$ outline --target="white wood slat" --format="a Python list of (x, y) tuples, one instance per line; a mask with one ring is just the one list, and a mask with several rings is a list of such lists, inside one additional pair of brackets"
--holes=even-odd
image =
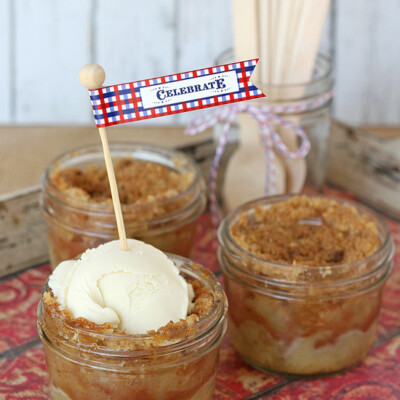
[(12, 26), (12, 16), (11, 9), (12, 5), (11, 0), (2, 0), (0, 3), (0, 94), (1, 92), (0, 101), (0, 123), (6, 123), (12, 121), (11, 106), (11, 100), (12, 78), (11, 74), (12, 58), (11, 48), (12, 44), (12, 36), (11, 32)]
[(178, 0), (178, 31), (177, 35), (179, 43), (179, 56), (177, 64), (179, 69), (182, 71), (199, 67), (206, 67), (215, 63), (217, 57), (225, 50), (233, 46), (231, 6), (231, 0), (203, 0), (200, 2), (197, 0)]
[[(231, 0), (203, 0), (200, 2), (197, 0), (178, 0), (177, 19), (178, 23), (177, 27), (178, 55), (176, 62), (177, 71), (183, 71), (215, 65), (217, 57), (226, 50), (233, 47)], [(178, 119), (179, 123), (184, 124), (190, 121), (204, 111), (201, 110), (178, 115)]]
[(336, 87), (335, 116), (339, 119), (354, 124), (400, 124), (400, 119), (400, 22), (400, 2), (396, 0), (380, 0), (338, 0), (336, 22)]
[(24, 1), (15, 1), (15, 14), (16, 94), (16, 123), (34, 123), (38, 122), (55, 123), (81, 123), (89, 121), (87, 92), (80, 85), (78, 75), (80, 67), (90, 61), (89, 56), (90, 31), (89, 26), (91, 2), (78, 0), (28, 0)]
[[(106, 80), (105, 85), (135, 81), (175, 73), (174, 63), (175, 51), (174, 31), (175, 27), (174, 0), (120, 0), (116, 1), (98, 0), (96, 4), (95, 31), (95, 62), (103, 66), (106, 72)], [(146, 121), (135, 122), (134, 125), (142, 124), (161, 125), (171, 124), (174, 120), (173, 115)]]
[[(227, 0), (121, 0), (110, 1), (104, 0), (0, 0), (0, 123), (86, 123), (93, 124), (87, 93), (79, 84), (77, 74), (82, 65), (92, 60), (104, 64), (108, 76), (107, 83), (140, 79), (213, 64), (217, 56), (232, 45), (231, 1)], [(400, 0), (337, 0), (335, 27), (336, 33), (336, 83), (335, 117), (354, 124), (367, 123), (400, 124), (400, 39)], [(168, 124), (193, 118), (193, 114), (149, 120), (148, 124)], [(320, 48), (325, 53), (331, 45), (327, 25)]]

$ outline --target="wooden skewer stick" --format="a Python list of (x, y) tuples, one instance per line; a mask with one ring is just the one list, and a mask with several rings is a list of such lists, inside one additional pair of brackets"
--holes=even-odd
[[(103, 149), (105, 161), (111, 192), (115, 215), (116, 216), (117, 228), (122, 250), (128, 250), (125, 229), (116, 181), (115, 174), (110, 153), (106, 130), (105, 128), (99, 128), (99, 131)], [(105, 80), (105, 71), (100, 65), (94, 64), (88, 64), (81, 68), (79, 74), (79, 78), (82, 85), (90, 90), (98, 89), (102, 86)]]

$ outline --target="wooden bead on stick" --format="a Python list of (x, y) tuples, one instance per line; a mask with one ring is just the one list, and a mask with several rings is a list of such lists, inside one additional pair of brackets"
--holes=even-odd
[(80, 69), (79, 76), (80, 81), (83, 86), (90, 90), (96, 89), (102, 87), (106, 77), (104, 69), (100, 65), (96, 64), (88, 64)]
[[(122, 250), (128, 250), (125, 228), (123, 218), (116, 180), (109, 147), (107, 135), (105, 127), (98, 128), (102, 144), (107, 172), (110, 185), (111, 193), (114, 209), (119, 237)], [(105, 80), (105, 71), (100, 65), (94, 64), (88, 64), (81, 68), (79, 74), (79, 78), (82, 85), (90, 90), (101, 88)]]

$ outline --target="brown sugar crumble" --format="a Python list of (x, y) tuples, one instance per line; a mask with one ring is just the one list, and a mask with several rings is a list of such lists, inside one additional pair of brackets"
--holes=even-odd
[[(132, 336), (117, 328), (113, 328), (110, 323), (97, 324), (84, 318), (74, 318), (69, 311), (61, 306), (57, 299), (53, 297), (51, 290), (47, 291), (43, 294), (43, 309), (45, 314), (46, 328), (47, 333), (52, 330), (54, 337), (70, 338), (68, 339), (83, 344), (97, 347), (97, 339), (84, 331), (88, 331), (93, 334), (122, 335), (120, 339), (116, 342), (112, 340), (107, 343), (107, 347), (121, 349), (135, 349), (152, 348), (157, 347), (167, 342), (188, 338), (193, 336), (195, 332), (194, 327), (195, 323), (208, 314), (214, 306), (215, 300), (209, 289), (197, 280), (187, 281), (192, 285), (194, 293), (193, 306), (187, 317), (177, 322), (170, 322), (156, 331), (149, 331), (150, 340), (137, 340), (133, 342), (129, 339)], [(100, 342), (103, 347), (106, 343), (104, 337)]]
[[(114, 162), (114, 167), (120, 200), (122, 204), (139, 204), (150, 203), (167, 199), (185, 191), (193, 181), (194, 177), (192, 173), (179, 173), (170, 169), (166, 166), (152, 162), (135, 160), (125, 157)], [(84, 169), (74, 167), (62, 169), (55, 172), (51, 177), (51, 182), (57, 189), (66, 193), (75, 198), (89, 202), (104, 203), (111, 203), (111, 196), (109, 183), (105, 166), (90, 166)]]
[(250, 253), (266, 260), (283, 264), (306, 266), (324, 266), (355, 262), (364, 258), (376, 252), (381, 244), (378, 234), (376, 223), (371, 216), (359, 214), (354, 206), (341, 204), (336, 200), (324, 198), (316, 198), (305, 196), (296, 196), (289, 200), (272, 205), (268, 208), (257, 207), (252, 214), (242, 214), (229, 230), (235, 242)]

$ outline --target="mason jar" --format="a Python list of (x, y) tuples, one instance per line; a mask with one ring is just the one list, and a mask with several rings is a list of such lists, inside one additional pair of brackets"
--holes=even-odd
[[(320, 192), (325, 182), (327, 150), (331, 124), (331, 108), (334, 83), (331, 58), (325, 55), (318, 53), (311, 79), (307, 82), (276, 84), (250, 80), (265, 94), (265, 98), (252, 100), (249, 104), (258, 107), (270, 107), (271, 111), (279, 117), (303, 129), (310, 140), (311, 148), (305, 160), (295, 160), (285, 157), (275, 157), (277, 164), (285, 170), (286, 179), (277, 186), (277, 192), (271, 194), (296, 193), (300, 192), (306, 182)], [(258, 143), (259, 127), (249, 114), (239, 114), (238, 121), (234, 121), (228, 134), (226, 151), (221, 159), (220, 173), (217, 182), (217, 194), (220, 202), (224, 203), (222, 188), (224, 184), (224, 171), (229, 163), (229, 158), (243, 143), (246, 147), (249, 143)], [(295, 152), (299, 147), (299, 140), (291, 128), (274, 124), (275, 131), (279, 134), (290, 151)], [(230, 49), (220, 55), (216, 61), (217, 65), (234, 62), (234, 52)], [(217, 123), (214, 127), (214, 138), (218, 141), (222, 133), (224, 121)], [(259, 172), (260, 184), (256, 186), (260, 192), (259, 197), (263, 196), (265, 173)], [(265, 157), (261, 151), (254, 157)], [(261, 139), (259, 145), (261, 149)]]
[[(227, 306), (226, 297), (216, 277), (208, 270), (182, 257), (167, 254), (180, 270), (181, 275), (186, 279), (197, 280), (210, 292), (215, 302), (209, 312), (193, 324), (190, 333), (183, 332), (180, 338), (156, 344), (154, 337), (148, 334), (136, 335), (100, 333), (93, 329), (79, 327), (54, 315), (46, 304), (41, 300), (38, 307), (38, 332), (43, 343), (50, 380), (50, 391), (52, 400), (85, 400), (92, 399), (123, 400), (211, 400), (213, 392), (219, 356), (220, 345), (226, 331), (226, 318)], [(46, 282), (41, 295), (50, 291)]]
[(351, 367), (362, 361), (367, 354), (375, 337), (384, 285), (392, 270), (394, 247), (388, 228), (382, 218), (365, 207), (347, 200), (334, 199), (340, 203), (353, 206), (360, 215), (368, 215), (376, 223), (380, 246), (376, 252), (365, 258), (353, 263), (324, 266), (304, 266), (275, 263), (259, 257), (246, 250), (235, 241), (229, 228), (242, 216), (251, 216), (257, 210), (291, 199), (293, 195), (282, 195), (263, 198), (247, 203), (230, 213), (221, 223), (218, 234), (220, 246), (218, 252), (218, 258), (224, 276), (225, 288), (229, 303), (229, 334), (231, 342), (241, 357), (251, 365), (259, 369), (287, 375), (310, 375), (331, 373)]
[[(198, 167), (193, 160), (181, 152), (153, 145), (132, 143), (110, 143), (111, 155), (114, 161), (128, 157), (134, 160), (146, 161), (163, 165), (180, 174), (191, 174), (193, 178), (191, 184), (184, 191), (166, 199), (138, 204), (121, 204), (127, 237), (141, 240), (154, 246), (163, 251), (184, 256), (191, 256), (198, 218), (204, 210), (206, 202), (205, 185)], [(42, 207), (46, 222), (51, 263), (54, 269), (61, 261), (71, 259), (89, 249), (119, 237), (112, 203), (98, 203), (74, 197), (56, 187), (51, 179), (55, 172), (68, 168), (84, 169), (91, 166), (104, 167), (104, 156), (100, 145), (90, 145), (65, 153), (53, 161), (46, 169), (42, 183)]]

